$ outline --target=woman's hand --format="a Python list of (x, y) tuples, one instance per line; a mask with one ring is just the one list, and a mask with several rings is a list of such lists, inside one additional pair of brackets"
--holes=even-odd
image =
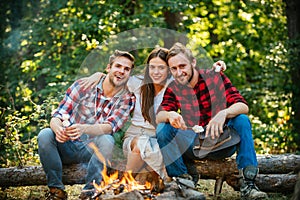
[(97, 85), (101, 78), (101, 77), (105, 74), (101, 72), (97, 72), (88, 77), (86, 77), (79, 79), (79, 82), (81, 86), (82, 86), (84, 90), (90, 87), (95, 87)]
[(218, 60), (220, 61), (215, 62), (213, 65), (212, 69), (216, 71), (215, 72), (225, 71), (227, 69), (226, 65), (224, 61)]

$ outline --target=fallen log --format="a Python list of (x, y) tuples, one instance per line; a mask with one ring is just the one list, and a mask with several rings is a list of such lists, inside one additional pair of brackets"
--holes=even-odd
[[(259, 170), (259, 174), (256, 180), (256, 184), (262, 191), (269, 192), (275, 192), (288, 193), (292, 192), (296, 183), (297, 179), (297, 174), (300, 170), (300, 155), (288, 154), (290, 155), (273, 155), (263, 156), (261, 155), (257, 156)], [(197, 169), (202, 179), (216, 179), (215, 190), (215, 194), (221, 193), (222, 187), (223, 182), (225, 181), (236, 190), (239, 191), (238, 172), (236, 162), (234, 158), (229, 158), (222, 160), (202, 160), (196, 161)]]
[[(12, 186), (24, 186), (43, 185), (47, 185), (46, 176), (43, 170), (42, 166), (27, 166), (22, 168), (16, 167), (4, 168), (0, 168), (0, 187), (5, 188)], [(86, 169), (85, 165), (77, 164), (73, 164), (75, 165), (68, 165), (64, 166), (63, 173), (63, 180), (64, 184), (68, 185), (79, 184), (83, 184), (84, 182), (84, 178), (86, 173)]]
[[(261, 191), (268, 192), (279, 192), (285, 194), (292, 193), (293, 191), (298, 178), (298, 174), (258, 174), (258, 175), (255, 182), (258, 187)], [(237, 177), (231, 176), (233, 177), (227, 177), (225, 180), (227, 184), (231, 186), (234, 190), (239, 191), (239, 185)]]
[[(258, 156), (258, 160), (260, 172), (256, 180), (256, 184), (262, 191), (269, 192), (279, 192), (284, 193), (293, 191), (295, 185), (297, 180), (297, 174), (300, 170), (300, 155), (274, 155), (270, 156)], [(221, 192), (223, 180), (225, 181), (236, 190), (238, 190), (238, 172), (234, 158), (230, 158), (225, 160), (204, 160), (196, 161), (197, 170), (201, 176), (201, 179), (216, 179), (215, 193), (217, 194)], [(41, 166), (30, 166), (21, 168), (16, 167), (6, 168), (0, 168), (0, 187), (4, 188), (12, 186), (23, 186), (42, 185), (46, 185), (46, 176)], [(83, 184), (86, 171), (86, 165), (77, 164), (75, 165), (64, 166), (63, 175), (63, 181), (65, 185)]]
[[(300, 155), (288, 154), (290, 155), (273, 155), (263, 156), (261, 155), (257, 156), (259, 171), (260, 174), (281, 174), (296, 173), (300, 171)], [(220, 176), (225, 175), (238, 174), (238, 171), (235, 159), (233, 158), (228, 158), (223, 160), (202, 160), (196, 161), (197, 169), (201, 174), (201, 175), (207, 178)], [(205, 176), (208, 175), (208, 177)]]

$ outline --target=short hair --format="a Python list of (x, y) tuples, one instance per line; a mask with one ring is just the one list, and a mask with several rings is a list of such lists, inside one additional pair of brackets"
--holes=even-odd
[(111, 66), (117, 57), (125, 57), (129, 59), (131, 62), (132, 60), (133, 65), (132, 63), (132, 68), (134, 68), (134, 64), (135, 60), (134, 56), (128, 52), (119, 50), (115, 50), (113, 54), (109, 57), (109, 63)]
[(189, 49), (181, 43), (178, 42), (176, 43), (171, 47), (169, 51), (166, 59), (168, 63), (168, 61), (169, 59), (174, 56), (178, 55), (179, 53), (183, 53), (188, 59), (192, 63), (195, 58), (192, 53), (190, 49)]

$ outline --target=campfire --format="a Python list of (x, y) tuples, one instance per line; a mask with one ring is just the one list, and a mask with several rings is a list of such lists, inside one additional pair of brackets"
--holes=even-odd
[[(118, 170), (112, 173), (108, 173), (107, 166), (104, 164), (102, 172), (102, 182), (98, 184), (94, 182), (93, 184), (96, 190), (92, 198), (96, 200), (136, 200), (143, 200), (145, 199), (149, 200), (156, 199), (156, 200), (163, 199), (181, 199), (186, 198), (201, 199), (205, 199), (205, 196), (201, 193), (195, 190), (196, 189), (184, 180), (173, 178), (170, 182), (165, 185), (161, 179), (162, 183), (156, 180), (151, 182), (145, 181), (140, 182), (135, 179), (131, 171), (123, 172), (120, 177)], [(90, 143), (89, 145), (94, 151), (101, 162), (105, 164), (105, 159), (94, 144)], [(162, 184), (163, 188), (160, 186), (159, 192), (157, 188), (159, 188), (157, 184)], [(158, 193), (163, 190), (164, 189), (163, 193)], [(109, 162), (108, 165), (112, 165)]]

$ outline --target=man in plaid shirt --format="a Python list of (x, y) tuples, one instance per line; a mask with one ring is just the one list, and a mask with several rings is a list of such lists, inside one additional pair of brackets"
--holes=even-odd
[(106, 166), (111, 157), (114, 145), (114, 139), (112, 135), (117, 131), (122, 128), (134, 108), (135, 102), (135, 96), (127, 90), (126, 84), (134, 67), (134, 58), (130, 53), (116, 50), (113, 55), (111, 55), (106, 69), (107, 75), (103, 76), (96, 87), (85, 88), (80, 84), (80, 80), (75, 81), (67, 90), (66, 94), (53, 115), (50, 124), (50, 128), (46, 128), (41, 131), (38, 136), (38, 151), (42, 165), (47, 177), (48, 186), (50, 190), (47, 199), (67, 199), (67, 194), (64, 190), (65, 188), (62, 181), (62, 164), (84, 163), (88, 163), (86, 181), (86, 183), (80, 196), (80, 199), (90, 199), (94, 192), (93, 180), (99, 184), (102, 179), (101, 172), (103, 169), (103, 164), (96, 155), (88, 144), (93, 143), (97, 149), (104, 157)]
[(231, 156), (237, 151), (237, 156), (236, 161), (243, 183), (241, 187), (241, 195), (243, 198), (258, 199), (267, 197), (266, 193), (262, 192), (255, 186), (254, 181), (258, 171), (257, 164), (258, 166), (252, 135), (251, 125), (247, 115), (248, 111), (248, 107), (247, 103), (223, 72), (217, 74), (212, 70), (201, 70), (196, 68), (196, 60), (193, 56), (190, 50), (180, 43), (176, 43), (170, 50), (167, 57), (168, 64), (171, 72), (175, 80), (171, 82), (165, 92), (163, 100), (158, 111), (156, 121), (158, 125), (156, 131), (158, 142), (162, 152), (168, 175), (172, 177), (182, 177), (192, 179), (185, 164), (184, 160), (193, 159), (197, 159), (193, 152), (194, 142), (197, 136), (195, 132), (188, 128), (197, 125), (206, 127), (206, 136), (210, 136), (212, 139), (217, 138), (223, 133), (223, 126), (226, 124), (236, 130), (241, 137), (239, 145), (219, 151), (207, 154), (206, 158), (219, 159), (225, 158)]

